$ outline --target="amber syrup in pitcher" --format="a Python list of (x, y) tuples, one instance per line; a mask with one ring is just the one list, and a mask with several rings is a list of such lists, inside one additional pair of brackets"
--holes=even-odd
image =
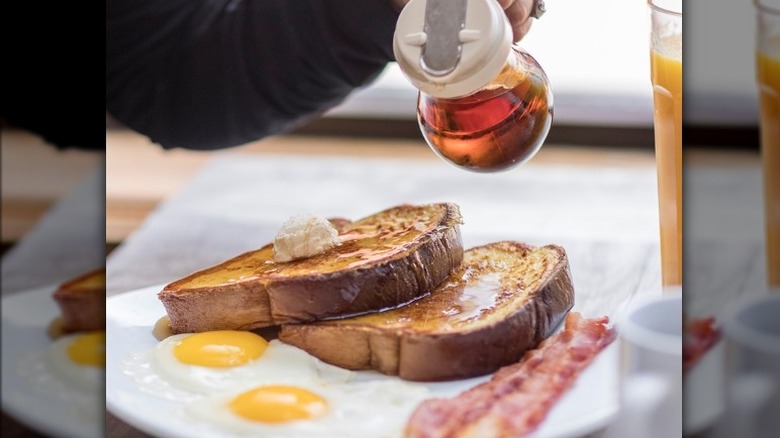
[(533, 57), (513, 42), (512, 28), (504, 11), (495, 0), (410, 0), (399, 15), (394, 38), (394, 53), (401, 70), (418, 90), (417, 113), (420, 129), (426, 142), (439, 157), (460, 168), (477, 172), (493, 172), (510, 169), (524, 163), (536, 154), (547, 137), (553, 119), (553, 94), (545, 72)]
[(418, 118), (421, 130), (427, 142), (437, 155), (458, 167), (477, 172), (491, 172), (509, 169), (523, 163), (535, 155), (542, 145), (551, 126), (553, 115), (552, 94), (544, 72), (534, 58), (520, 49), (514, 48), (515, 54), (495, 79), (487, 86), (468, 96), (451, 99), (435, 98), (420, 92), (418, 100)]

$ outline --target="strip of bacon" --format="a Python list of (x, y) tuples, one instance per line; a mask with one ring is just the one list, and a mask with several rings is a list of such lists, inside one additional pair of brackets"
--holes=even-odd
[(683, 342), (683, 372), (688, 372), (691, 368), (695, 366), (704, 355), (708, 351), (718, 342), (721, 337), (721, 332), (716, 326), (715, 317), (707, 317), (688, 320), (686, 317)]
[(408, 422), (405, 432), (406, 438), (520, 437), (526, 436), (535, 430), (543, 421), (556, 402), (574, 383), (582, 370), (588, 366), (596, 356), (616, 338), (616, 330), (607, 327), (608, 317), (585, 319), (579, 313), (571, 312), (566, 318), (564, 330), (543, 341), (537, 348), (526, 353), (521, 361), (498, 370), (490, 380), (449, 399), (433, 399), (423, 402), (415, 411)]

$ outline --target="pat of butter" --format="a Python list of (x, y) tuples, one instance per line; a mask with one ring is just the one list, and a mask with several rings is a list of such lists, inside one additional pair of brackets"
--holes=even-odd
[(339, 245), (338, 232), (328, 220), (314, 215), (297, 215), (287, 220), (280, 229), (274, 241), (274, 262), (285, 262), (315, 256)]

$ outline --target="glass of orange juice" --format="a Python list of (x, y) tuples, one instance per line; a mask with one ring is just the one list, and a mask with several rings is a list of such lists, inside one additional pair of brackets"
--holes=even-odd
[(657, 162), (662, 283), (664, 290), (675, 290), (672, 286), (682, 286), (682, 93), (682, 0), (648, 0), (651, 14), (651, 41), (650, 46), (651, 68), (651, 80), (653, 87), (654, 115), (655, 155)]
[(765, 204), (766, 241), (766, 250), (769, 286), (775, 291), (780, 292), (780, 92), (780, 0), (755, 0), (757, 10), (758, 30), (756, 43), (757, 72), (760, 100), (760, 112), (761, 152), (763, 167)]

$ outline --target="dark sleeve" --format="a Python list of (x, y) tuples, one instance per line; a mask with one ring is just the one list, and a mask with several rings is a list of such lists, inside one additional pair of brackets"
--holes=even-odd
[(43, 8), (36, 2), (17, 1), (3, 3), (2, 15), (8, 20), (5, 26), (0, 26), (3, 65), (0, 84), (0, 130), (22, 129), (39, 136), (48, 143), (61, 149), (72, 148), (104, 150), (106, 139), (106, 113), (103, 101), (103, 81), (101, 52), (104, 44), (102, 22), (94, 17), (100, 10), (100, 5), (93, 2), (50, 2)]
[(397, 14), (385, 0), (111, 0), (107, 4), (106, 41), (106, 109), (114, 118), (166, 148), (216, 149), (237, 145), (286, 131), (338, 104), (353, 90), (372, 81), (392, 58), (392, 40)]

